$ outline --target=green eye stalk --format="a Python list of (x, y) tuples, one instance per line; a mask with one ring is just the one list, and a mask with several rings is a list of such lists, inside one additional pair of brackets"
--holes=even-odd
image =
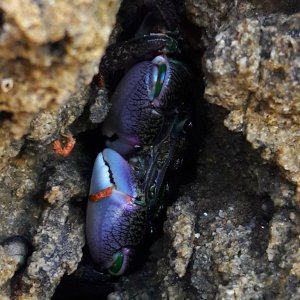
[(158, 97), (160, 93), (165, 79), (167, 66), (164, 64), (160, 64), (158, 68), (158, 75), (157, 80), (155, 86), (155, 88), (154, 97)]
[(153, 84), (152, 89), (150, 92), (150, 98), (153, 99), (157, 98), (160, 94), (164, 84), (166, 78), (167, 68), (167, 63), (164, 57), (162, 56), (158, 56), (152, 61), (155, 65), (153, 69), (153, 75), (152, 73), (153, 79)]
[(113, 255), (113, 261), (112, 265), (108, 270), (111, 275), (118, 276), (122, 274), (128, 269), (128, 265), (129, 265), (134, 255), (134, 250), (131, 248), (123, 248), (117, 252)]
[(110, 273), (113, 275), (119, 275), (119, 274), (122, 269), (123, 264), (124, 260), (124, 256), (122, 252), (117, 252), (114, 256), (114, 260), (113, 264), (109, 270), (109, 274)]

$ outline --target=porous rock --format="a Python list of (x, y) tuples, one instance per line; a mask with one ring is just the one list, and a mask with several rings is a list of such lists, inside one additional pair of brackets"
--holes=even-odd
[[(102, 1), (89, 0), (67, 1), (23, 1), (15, 0), (0, 2), (0, 170), (0, 196), (1, 200), (0, 221), (0, 242), (13, 235), (20, 235), (26, 237), (32, 247), (33, 254), (30, 258), (26, 257), (26, 267), (16, 274), (12, 264), (7, 262), (7, 258), (1, 251), (1, 282), (5, 283), (1, 292), (1, 297), (20, 299), (50, 299), (63, 276), (73, 272), (81, 259), (84, 242), (84, 209), (76, 204), (86, 198), (88, 191), (88, 182), (92, 161), (78, 141), (69, 157), (63, 158), (56, 155), (53, 148), (53, 141), (58, 138), (64, 147), (66, 134), (78, 135), (89, 127), (88, 114), (82, 117), (86, 106), (93, 102), (96, 94), (95, 86), (90, 85), (93, 77), (98, 71), (98, 66), (108, 40), (119, 4), (118, 0)], [(102, 99), (103, 108), (107, 106)]]
[(81, 85), (89, 83), (97, 71), (99, 60), (104, 51), (114, 20), (119, 1), (115, 0), (105, 1), (84, 0), (72, 1), (52, 1), (15, 0), (0, 2), (0, 25), (1, 29), (0, 50), (0, 66), (1, 70), (0, 83), (0, 108), (1, 114), (0, 147), (1, 158), (0, 165), (2, 169), (7, 159), (16, 155), (20, 149), (14, 146), (15, 141), (20, 141), (24, 135), (28, 133), (31, 120), (42, 110), (46, 110), (50, 113), (58, 110), (59, 106)]
[[(299, 263), (299, 146), (299, 62), (299, 2), (275, 0), (257, 1), (227, 1), (185, 0), (187, 19), (200, 28), (203, 35), (191, 38), (191, 44), (200, 39), (205, 52), (203, 63), (205, 84), (204, 99), (227, 110), (204, 105), (200, 108), (205, 111), (205, 118), (208, 134), (204, 139), (197, 161), (197, 177), (193, 183), (182, 188), (184, 196), (179, 198), (170, 211), (185, 209), (187, 198), (194, 210), (181, 214), (182, 219), (195, 218), (194, 239), (189, 245), (191, 255), (185, 269), (185, 275), (180, 278), (174, 268), (178, 253), (177, 245), (171, 237), (181, 236), (183, 228), (174, 226), (178, 220), (171, 213), (165, 227), (165, 236), (154, 245), (146, 264), (139, 272), (121, 280), (110, 299), (298, 299), (300, 290)], [(230, 129), (233, 133), (223, 127), (224, 123)]]
[(0, 250), (0, 259), (1, 257), (0, 264), (0, 285), (1, 289), (2, 287), (14, 274), (17, 269), (18, 261), (15, 257), (10, 256), (1, 245)]
[[(207, 112), (209, 119), (209, 136), (205, 138), (203, 147), (198, 157), (197, 170), (197, 177), (194, 182), (182, 188), (183, 196), (178, 199), (169, 210), (168, 219), (164, 227), (165, 235), (153, 247), (144, 267), (136, 273), (123, 278), (118, 282), (117, 291), (110, 295), (111, 299), (133, 299), (264, 299), (296, 299), (299, 292), (299, 278), (297, 274), (299, 267), (299, 214), (293, 204), (295, 189), (273, 166), (263, 163), (258, 151), (253, 151), (240, 133), (232, 133), (224, 128), (223, 122), (226, 112), (219, 109), (210, 107)], [(178, 269), (173, 267), (179, 262), (183, 263), (180, 249), (185, 251), (185, 245), (191, 254), (184, 259), (185, 272), (182, 277), (178, 277)], [(278, 197), (291, 206), (287, 209), (277, 210), (272, 199)], [(187, 236), (188, 244), (183, 238), (182, 248), (175, 242), (177, 237)], [(194, 224), (192, 239), (185, 224)], [(191, 220), (182, 224), (180, 220)], [(180, 223), (185, 226), (175, 226)]]
[[(299, 60), (300, 38), (299, 34), (300, 14), (296, 14), (291, 16), (277, 15), (252, 19), (246, 19), (218, 34), (215, 39), (216, 43), (215, 47), (208, 51), (205, 62), (207, 85), (205, 92), (205, 96), (208, 101), (222, 106), (228, 109), (230, 113), (224, 124), (232, 130), (243, 132), (253, 147), (261, 150), (263, 158), (271, 161), (278, 165), (288, 179), (300, 188), (300, 163), (298, 154), (300, 150), (299, 123), (300, 83)], [(299, 194), (294, 198), (299, 204)]]
[(193, 211), (193, 203), (188, 197), (185, 199), (178, 199), (178, 202), (174, 203), (168, 211), (167, 217), (168, 219), (164, 225), (166, 234), (170, 234), (170, 238), (172, 241), (172, 247), (175, 251), (174, 255), (170, 256), (170, 266), (174, 268), (179, 277), (183, 277), (185, 275), (187, 266), (191, 257), (192, 253), (195, 230), (195, 219), (196, 217)]
[(21, 279), (21, 289), (13, 292), (20, 299), (33, 299), (31, 298), (44, 299), (49, 298), (54, 292), (62, 277), (66, 274), (70, 274), (75, 271), (82, 256), (82, 248), (85, 242), (84, 235), (83, 215), (80, 209), (71, 208), (69, 204), (63, 204), (44, 210), (41, 222), (34, 237), (33, 246), (35, 250), (32, 255), (29, 262), (25, 273)]

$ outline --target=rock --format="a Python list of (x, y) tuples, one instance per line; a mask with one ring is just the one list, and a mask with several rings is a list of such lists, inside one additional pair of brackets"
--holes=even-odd
[[(232, 130), (242, 131), (253, 147), (261, 150), (263, 158), (274, 162), (280, 167), (288, 179), (300, 188), (300, 162), (298, 158), (300, 147), (298, 119), (299, 109), (299, 82), (300, 78), (298, 56), (300, 45), (300, 39), (298, 34), (300, 21), (300, 13), (291, 16), (279, 15), (273, 15), (266, 17), (251, 19), (246, 19), (220, 33), (216, 37), (216, 46), (207, 52), (205, 63), (207, 80), (205, 96), (208, 101), (222, 106), (231, 111), (224, 124)], [(299, 194), (294, 199), (299, 203)]]
[(9, 281), (15, 274), (20, 268), (24, 266), (28, 257), (29, 253), (29, 248), (28, 241), (20, 236), (11, 236), (3, 242), (0, 248), (0, 293), (1, 299), (10, 299), (6, 295), (10, 293), (10, 286)]
[(84, 233), (83, 215), (80, 209), (71, 208), (69, 204), (58, 205), (53, 208), (48, 208), (43, 214), (41, 224), (37, 229), (37, 233), (34, 238), (34, 250), (25, 273), (21, 279), (21, 289), (14, 292), (15, 296), (21, 299), (50, 299), (61, 279), (66, 274), (70, 274), (76, 270), (77, 266), (81, 259), (82, 255), (82, 248), (85, 242)]
[[(111, 295), (112, 299), (133, 299), (231, 299), (235, 297), (239, 299), (276, 299), (297, 299), (299, 280), (298, 274), (299, 266), (299, 215), (296, 208), (292, 207), (294, 190), (273, 166), (263, 164), (258, 151), (254, 151), (244, 140), (240, 133), (232, 133), (224, 128), (223, 121), (226, 112), (210, 106), (206, 112), (209, 123), (209, 134), (204, 140), (202, 149), (198, 157), (197, 170), (197, 178), (190, 184), (182, 187), (183, 196), (178, 199), (169, 210), (168, 219), (164, 226), (165, 235), (154, 244), (144, 266), (138, 272), (123, 278), (118, 282), (117, 291)], [(288, 209), (277, 210), (272, 199), (275, 195), (291, 205)], [(183, 256), (180, 250), (190, 255)], [(280, 193), (286, 188), (285, 194)]]
[(0, 87), (0, 103), (1, 119), (0, 142), (1, 157), (0, 166), (4, 168), (5, 162), (8, 158), (13, 157), (18, 153), (12, 150), (14, 141), (20, 141), (24, 135), (29, 133), (29, 126), (34, 117), (43, 110), (56, 111), (63, 102), (81, 85), (88, 84), (96, 73), (100, 58), (104, 51), (112, 27), (119, 2), (113, 0), (105, 2), (89, 0), (85, 0), (73, 2), (61, 1), (55, 3), (45, 0), (40, 3), (30, 0), (23, 1), (16, 0), (0, 3), (1, 36), (0, 47), (1, 68)]
[(17, 269), (18, 264), (18, 260), (14, 257), (10, 255), (5, 251), (4, 247), (1, 246), (0, 249), (0, 259), (1, 257), (0, 264), (0, 287), (2, 288), (3, 285), (11, 278), (12, 278)]
[[(0, 221), (0, 243), (15, 234), (25, 237), (33, 246), (33, 253), (26, 268), (16, 272), (18, 268), (15, 262), (2, 251), (0, 255), (2, 289), (0, 293), (3, 298), (13, 296), (17, 299), (50, 299), (63, 276), (73, 272), (81, 259), (84, 242), (84, 209), (78, 204), (87, 194), (89, 182), (89, 171), (92, 166), (93, 154), (85, 152), (79, 138), (71, 155), (65, 159), (55, 155), (52, 142), (58, 138), (64, 146), (64, 135), (77, 135), (91, 127), (87, 114), (84, 118), (85, 107), (93, 103), (97, 93), (94, 85), (90, 85), (93, 77), (98, 71), (100, 59), (103, 54), (114, 23), (119, 1), (107, 1), (81, 0), (73, 2), (65, 1), (25, 1), (14, 0), (0, 4), (0, 155), (0, 196), (1, 200)], [(104, 98), (101, 103), (105, 108), (107, 104)]]
[(205, 46), (209, 48), (214, 45), (215, 36), (230, 25), (235, 27), (237, 22), (250, 17), (266, 16), (272, 13), (279, 13), (292, 14), (300, 11), (300, 6), (298, 0), (291, 0), (287, 2), (282, 0), (264, 0), (260, 1), (254, 0), (237, 0), (233, 1), (227, 0), (215, 0), (211, 1), (207, 0), (186, 0), (185, 3), (187, 19), (198, 27), (202, 29), (202, 34), (200, 38)]
[(6, 254), (13, 258), (17, 262), (17, 266), (16, 266), (18, 269), (24, 266), (26, 263), (27, 258), (29, 254), (29, 245), (27, 240), (20, 236), (12, 236), (10, 237), (4, 241), (2, 245)]
[(98, 124), (103, 122), (109, 110), (110, 106), (107, 101), (104, 100), (108, 98), (108, 96), (107, 91), (104, 89), (99, 89), (98, 92), (97, 97), (96, 95), (95, 101), (90, 107), (90, 119), (93, 124)]
[(167, 216), (167, 220), (164, 225), (166, 233), (170, 234), (170, 238), (172, 241), (172, 247), (175, 251), (175, 255), (171, 255), (170, 260), (170, 266), (172, 266), (180, 278), (184, 276), (186, 272), (186, 269), (193, 251), (193, 247), (195, 224), (196, 215), (193, 212), (193, 203), (188, 197), (185, 199), (178, 198), (178, 202), (176, 202), (169, 208)]
[[(204, 97), (210, 104), (198, 100), (201, 116), (195, 123), (206, 131), (198, 137), (202, 147), (187, 174), (196, 174), (191, 183), (184, 183), (168, 212), (163, 235), (142, 255), (143, 264), (137, 264), (135, 271), (116, 281), (94, 270), (91, 263), (89, 273), (82, 263), (67, 287), (63, 283), (59, 288), (62, 295), (68, 295), (68, 288), (77, 296), (75, 286), (82, 287), (84, 295), (95, 286), (92, 294), (107, 295), (115, 282), (115, 291), (109, 295), (109, 299), (298, 299), (300, 277), (299, 246), (299, 192), (300, 188), (299, 137), (299, 12), (299, 1), (264, 0), (230, 1), (185, 0), (187, 20), (182, 18), (184, 44), (183, 55), (196, 69), (202, 62), (205, 81)], [(88, 193), (89, 178), (94, 157), (99, 150), (98, 136), (92, 129), (102, 122), (109, 108), (106, 91), (90, 83), (95, 74), (112, 28), (119, 1), (50, 1), (14, 0), (0, 3), (0, 154), (0, 196), (1, 200), (0, 221), (0, 243), (15, 234), (25, 237), (33, 247), (25, 267), (20, 269), (20, 261), (0, 247), (0, 297), (4, 299), (50, 299), (63, 278), (75, 271), (83, 256), (84, 236), (84, 201)], [(145, 13), (142, 1), (123, 1), (110, 42), (126, 40), (135, 33)], [(67, 157), (58, 157), (53, 150), (53, 141), (58, 139), (63, 146), (69, 133), (78, 139), (73, 150)], [(175, 1), (181, 16), (184, 11), (181, 1)], [(92, 279), (86, 274), (94, 274)]]

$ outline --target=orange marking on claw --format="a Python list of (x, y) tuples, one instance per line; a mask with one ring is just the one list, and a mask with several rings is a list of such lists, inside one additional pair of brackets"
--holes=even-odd
[(96, 202), (101, 200), (105, 198), (110, 196), (112, 193), (113, 189), (112, 185), (111, 187), (109, 187), (96, 193), (89, 196), (89, 200), (93, 202)]
[(54, 141), (53, 146), (53, 148), (56, 154), (59, 156), (67, 157), (73, 149), (76, 142), (76, 139), (71, 135), (67, 135), (65, 144), (63, 147), (61, 142), (59, 139)]

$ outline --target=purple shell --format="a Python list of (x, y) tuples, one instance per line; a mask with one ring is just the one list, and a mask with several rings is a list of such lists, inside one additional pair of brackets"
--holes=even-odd
[[(96, 160), (93, 171), (90, 190), (90, 195), (97, 192), (113, 184), (117, 187), (113, 190), (112, 195), (97, 202), (88, 201), (86, 227), (87, 241), (90, 253), (94, 261), (101, 267), (106, 269), (110, 268), (113, 262), (113, 255), (119, 251), (123, 251), (125, 258), (125, 262), (131, 258), (126, 256), (132, 255), (130, 248), (139, 244), (143, 237), (145, 229), (145, 209), (133, 202), (136, 193), (134, 179), (128, 164), (118, 153), (111, 149), (106, 149), (99, 154)], [(110, 179), (110, 173), (112, 174), (113, 182)]]
[[(178, 106), (186, 96), (185, 88), (187, 83), (191, 79), (190, 74), (184, 65), (174, 60), (170, 60), (163, 56), (158, 56), (151, 61), (142, 62), (132, 67), (125, 75), (121, 81), (112, 97), (112, 107), (103, 125), (103, 135), (109, 138), (105, 145), (115, 150), (124, 157), (127, 158), (135, 154), (137, 149), (155, 144), (158, 139), (163, 139), (166, 134), (165, 130), (172, 114), (176, 114)], [(154, 98), (153, 90), (156, 84), (158, 69), (160, 64), (164, 64), (166, 68), (164, 79), (160, 93)]]

